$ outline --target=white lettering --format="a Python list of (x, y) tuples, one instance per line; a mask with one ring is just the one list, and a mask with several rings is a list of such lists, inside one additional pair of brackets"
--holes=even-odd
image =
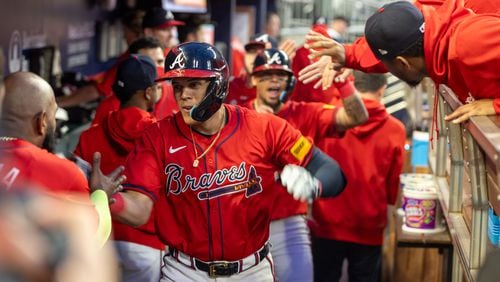
[(281, 65), (282, 63), (280, 55), (281, 54), (277, 52), (273, 54), (270, 59), (269, 58), (268, 64), (279, 64)]
[(169, 66), (170, 69), (174, 69), (176, 65), (180, 68), (184, 68), (185, 66), (185, 61), (183, 53), (182, 52), (178, 54), (173, 63), (169, 65)]

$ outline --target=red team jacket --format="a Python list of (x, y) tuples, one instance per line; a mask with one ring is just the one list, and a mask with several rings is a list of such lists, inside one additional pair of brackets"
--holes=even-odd
[[(189, 255), (205, 261), (226, 260), (232, 261), (241, 259), (255, 252), (265, 244), (269, 237), (269, 227), (274, 196), (277, 190), (273, 174), (289, 163), (304, 166), (309, 162), (312, 154), (312, 143), (284, 120), (272, 115), (260, 115), (253, 111), (236, 106), (225, 105), (228, 115), (228, 122), (222, 130), (218, 143), (201, 159), (198, 168), (192, 167), (195, 156), (190, 130), (178, 112), (172, 119), (164, 119), (146, 130), (127, 160), (126, 168), (127, 182), (126, 189), (137, 191), (150, 197), (155, 203), (156, 228), (163, 243)], [(206, 136), (193, 132), (199, 153), (206, 149), (213, 140), (215, 136)]]
[[(425, 21), (424, 48), (426, 67), (429, 75), (436, 84), (446, 84), (452, 89), (460, 100), (465, 103), (469, 100), (469, 96), (478, 99), (494, 99), (495, 112), (500, 115), (500, 79), (498, 79), (498, 65), (500, 65), (500, 50), (497, 46), (500, 32), (500, 6), (496, 5), (489, 1), (471, 0), (467, 1), (459, 0), (449, 0), (445, 2), (437, 0), (420, 0), (415, 3), (423, 13)], [(359, 38), (351, 45), (346, 46), (346, 66), (368, 72), (387, 72), (386, 68), (378, 61), (370, 50), (365, 38)], [(490, 14), (475, 14), (466, 7), (473, 9), (478, 13), (492, 13)]]
[[(131, 107), (109, 113), (100, 124), (93, 126), (81, 134), (79, 143), (74, 153), (90, 163), (94, 152), (99, 151), (102, 155), (101, 168), (103, 173), (107, 174), (114, 170), (118, 165), (123, 165), (129, 152), (133, 149), (135, 140), (139, 138), (146, 128), (156, 121), (154, 117), (149, 113), (135, 107)], [(124, 241), (132, 242), (152, 247), (160, 250), (164, 249), (164, 245), (158, 239), (152, 228), (149, 232), (142, 229), (137, 229), (113, 220), (113, 227), (114, 239)], [(150, 223), (154, 219), (150, 217)]]
[(72, 194), (88, 199), (90, 191), (86, 177), (74, 163), (68, 160), (60, 158), (55, 155), (28, 142), (20, 139), (9, 141), (0, 141), (0, 177), (4, 185), (9, 188), (10, 186), (23, 187), (28, 184), (33, 184), (49, 192), (64, 196), (69, 196)]
[(232, 78), (229, 83), (229, 89), (228, 94), (225, 101), (230, 104), (237, 105), (243, 105), (256, 97), (256, 88), (254, 87), (248, 88), (246, 84), (247, 74), (242, 75), (237, 77)]
[[(321, 103), (289, 101), (283, 105), (281, 109), (276, 115), (290, 123), (295, 128), (299, 130), (303, 135), (313, 139), (314, 143), (318, 143), (326, 137), (338, 136), (333, 120), (333, 118), (337, 111), (336, 106)], [(307, 204), (303, 202), (295, 200), (286, 190), (283, 186), (282, 189), (278, 189), (277, 196), (274, 203), (274, 207), (272, 216), (272, 220), (277, 220), (296, 215), (302, 215), (307, 213)], [(255, 99), (245, 105), (248, 108), (254, 109), (253, 104)]]
[[(162, 83), (162, 95), (158, 102), (155, 105), (153, 113), (157, 120), (160, 120), (174, 114), (178, 111), (177, 104), (174, 97), (172, 85), (169, 83)], [(120, 102), (117, 97), (113, 94), (105, 98), (99, 105), (96, 110), (94, 118), (92, 121), (93, 125), (101, 122), (110, 112), (115, 111), (120, 109)]]
[(387, 205), (395, 203), (399, 188), (399, 176), (402, 170), (404, 159), (405, 129), (402, 123), (387, 113), (384, 106), (376, 100), (363, 99), (369, 114), (369, 120), (365, 123), (354, 128), (347, 130), (344, 137), (340, 139), (334, 139), (330, 138), (323, 150), (330, 156), (336, 160), (343, 169), (347, 180), (347, 185), (345, 189), (339, 196), (329, 199), (317, 199), (313, 205), (313, 217), (315, 221), (310, 225), (312, 233), (318, 237), (369, 245), (382, 245), (383, 231), (386, 225), (387, 215)]

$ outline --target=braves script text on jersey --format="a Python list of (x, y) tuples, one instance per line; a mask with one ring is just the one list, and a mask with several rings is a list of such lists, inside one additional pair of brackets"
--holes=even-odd
[[(126, 173), (129, 183), (126, 188), (148, 195), (155, 203), (156, 226), (161, 240), (166, 244), (184, 253), (205, 261), (227, 260), (232, 261), (241, 259), (259, 250), (268, 240), (272, 208), (278, 188), (274, 182), (274, 173), (287, 164), (307, 165), (311, 157), (312, 142), (295, 129), (284, 120), (272, 115), (260, 115), (253, 111), (235, 106), (225, 105), (228, 119), (215, 146), (201, 159), (198, 167), (192, 167), (195, 155), (189, 127), (185, 124), (180, 114), (176, 114), (174, 118), (163, 120), (147, 130), (127, 160)], [(203, 152), (216, 136), (205, 136), (194, 132), (198, 152)]]

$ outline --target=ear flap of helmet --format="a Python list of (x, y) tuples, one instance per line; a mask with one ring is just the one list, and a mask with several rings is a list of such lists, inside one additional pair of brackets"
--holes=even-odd
[(296, 83), (296, 79), (294, 75), (290, 75), (288, 80), (286, 88), (282, 91), (279, 97), (279, 100), (283, 103), (285, 103), (289, 98), (291, 94), (292, 93)]
[(224, 79), (221, 75), (217, 77), (212, 79), (209, 84), (204, 98), (198, 105), (192, 108), (190, 112), (190, 116), (195, 120), (201, 122), (208, 120), (221, 106), (227, 95), (227, 83), (224, 83)]

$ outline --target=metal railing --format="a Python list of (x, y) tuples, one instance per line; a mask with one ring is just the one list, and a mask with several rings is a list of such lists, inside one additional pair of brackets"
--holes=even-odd
[[(448, 87), (440, 84), (438, 94), (438, 119), (439, 133), (433, 132), (435, 142), (429, 152), (430, 167), (438, 180), (440, 200), (450, 231), (454, 247), (452, 281), (462, 281), (464, 276), (469, 281), (475, 281), (478, 270), (484, 261), (487, 251), (492, 246), (488, 243), (487, 232), (488, 205), (493, 206), (498, 214), (500, 210), (498, 195), (498, 185), (500, 181), (500, 119), (496, 116), (484, 116), (472, 117), (468, 122), (460, 124), (446, 123), (443, 116), (451, 113), (462, 104)], [(468, 195), (464, 195), (464, 191), (470, 191), (471, 205), (466, 204)], [(470, 223), (467, 215), (470, 208)]]

